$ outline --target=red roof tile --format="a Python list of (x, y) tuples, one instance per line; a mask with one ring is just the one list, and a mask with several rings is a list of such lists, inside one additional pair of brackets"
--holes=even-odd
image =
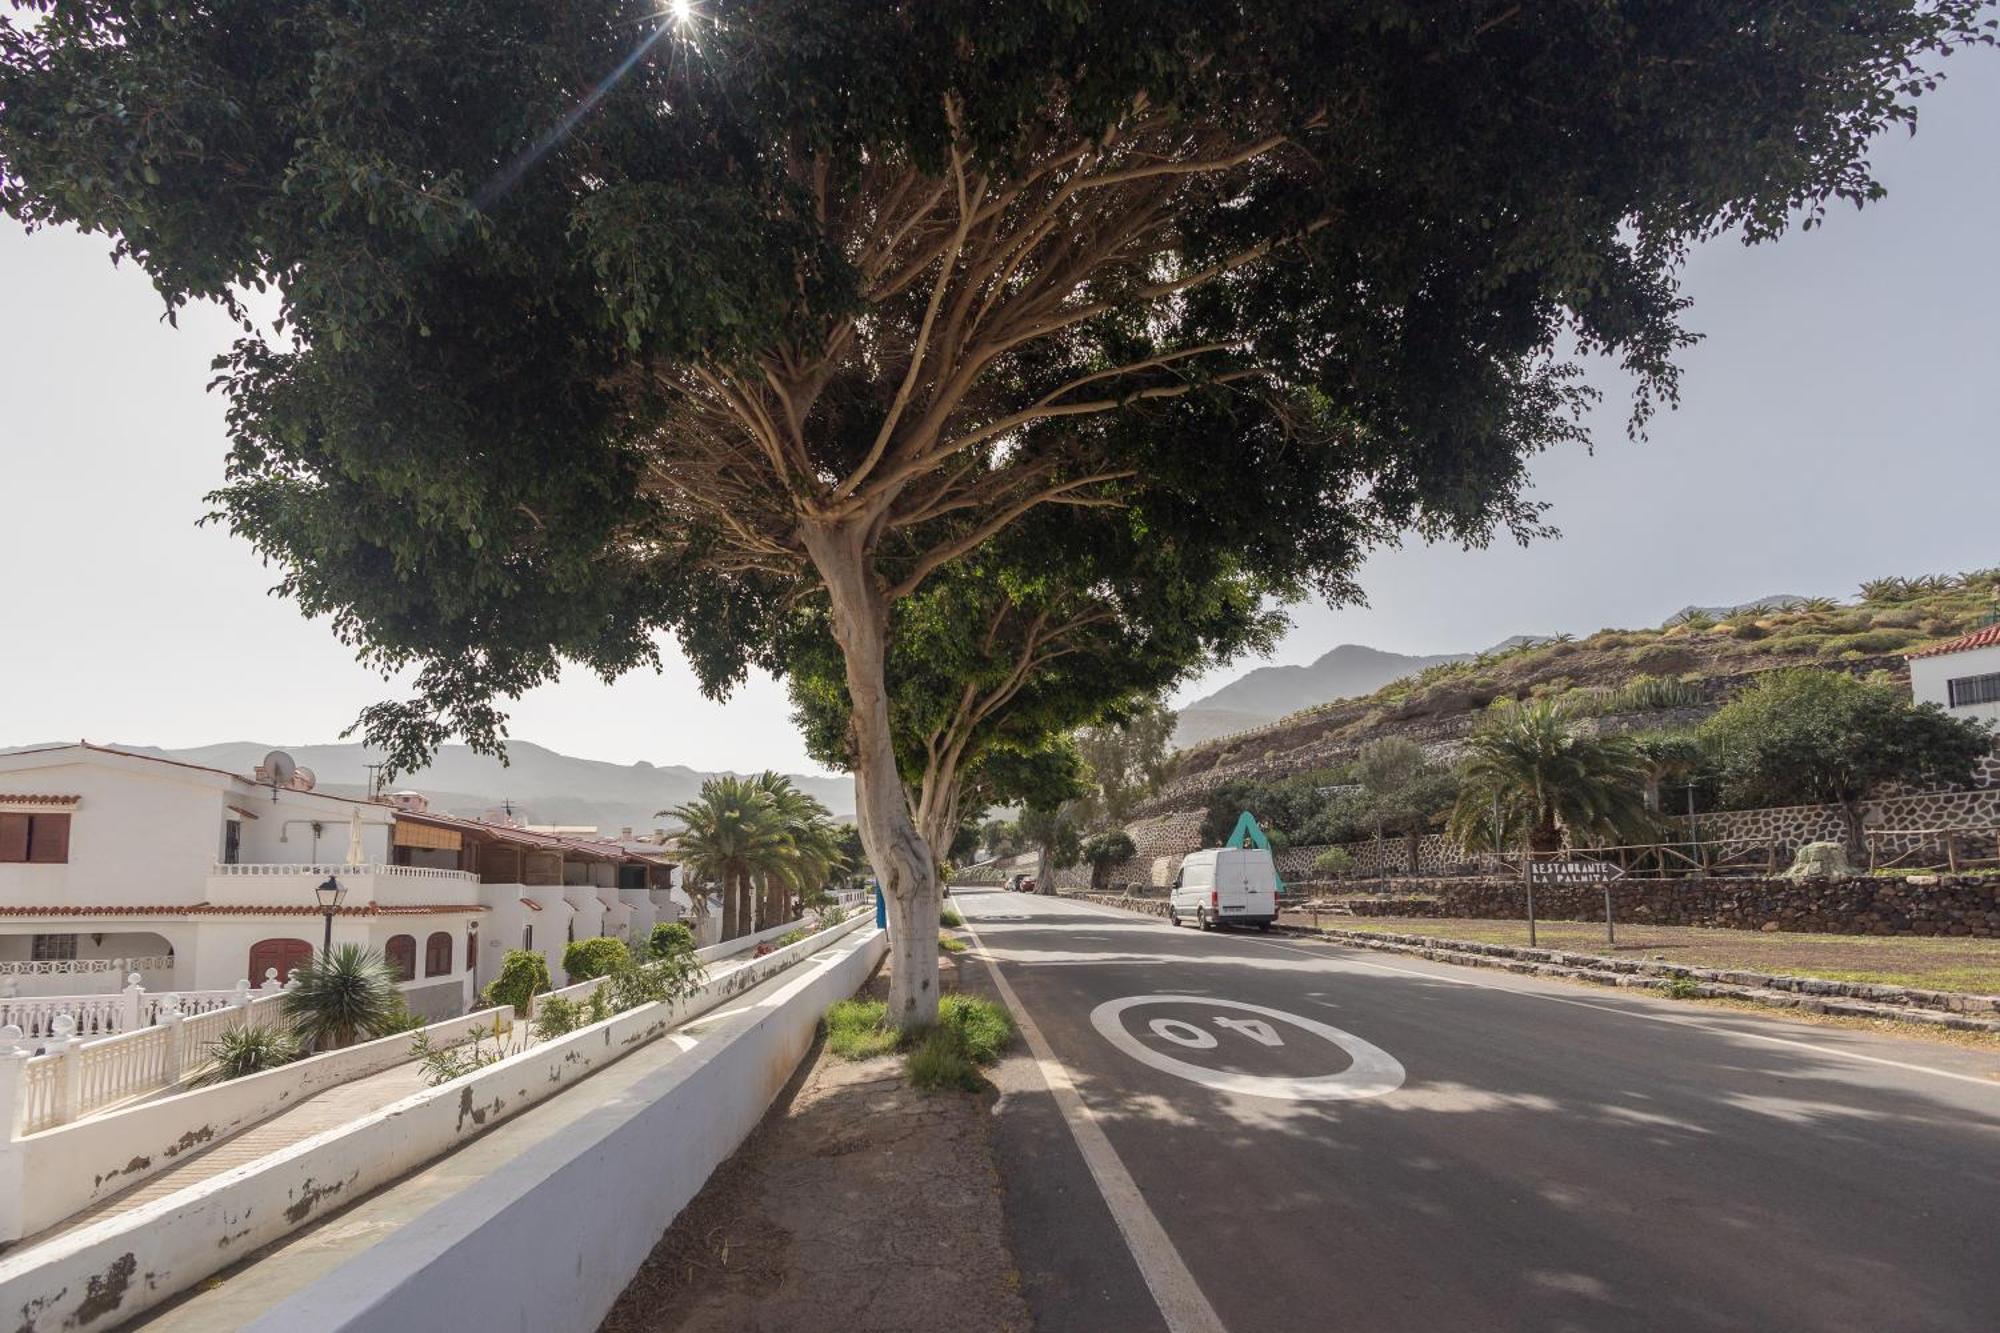
[(0, 802), (12, 804), (59, 805), (74, 805), (80, 803), (81, 797), (76, 795), (31, 794), (0, 792)]
[(1912, 659), (1954, 653), (1992, 646), (2000, 646), (2000, 623), (1995, 623), (1948, 641), (1916, 650), (1905, 655)]

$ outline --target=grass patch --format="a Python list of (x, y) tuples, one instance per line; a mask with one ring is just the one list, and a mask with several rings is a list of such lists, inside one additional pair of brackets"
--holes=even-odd
[(963, 927), (964, 923), (962, 916), (953, 908), (947, 906), (941, 909), (940, 918), (940, 927), (951, 928)]
[(996, 1003), (956, 993), (940, 999), (938, 1023), (922, 1034), (904, 1062), (912, 1085), (923, 1092), (955, 1089), (978, 1092), (986, 1083), (978, 1068), (995, 1063), (1015, 1033), (1011, 1017)]
[(945, 952), (953, 954), (963, 953), (968, 950), (969, 946), (964, 940), (949, 936), (941, 936), (939, 940), (940, 949)]
[(849, 999), (835, 1003), (824, 1017), (828, 1049), (844, 1059), (861, 1060), (889, 1053), (899, 1046), (899, 1034), (884, 1027), (887, 1003), (877, 1000)]

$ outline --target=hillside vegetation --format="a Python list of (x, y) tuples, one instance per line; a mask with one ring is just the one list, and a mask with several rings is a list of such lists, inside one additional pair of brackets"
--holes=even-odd
[(1564, 636), (1426, 669), (1366, 695), (1307, 708), (1262, 728), (1198, 745), (1182, 753), (1178, 779), (1153, 807), (1176, 804), (1233, 772), (1311, 770), (1380, 739), (1404, 735), (1427, 741), (1461, 735), (1497, 700), (1555, 699), (1572, 713), (1614, 717), (1717, 706), (1761, 673), (1783, 666), (1814, 665), (1859, 673), (1901, 669), (1903, 654), (1974, 629), (2000, 612), (2000, 569), (1983, 569), (1958, 575), (1872, 579), (1849, 601), (1812, 597), (1786, 607), (1747, 610), (1719, 620), (1695, 610), (1653, 629), (1604, 629), (1584, 638)]

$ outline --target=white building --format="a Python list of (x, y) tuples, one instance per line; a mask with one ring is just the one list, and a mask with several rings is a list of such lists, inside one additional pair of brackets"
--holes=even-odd
[(559, 985), (564, 944), (594, 934), (642, 935), (658, 920), (672, 920), (671, 865), (607, 844), (584, 843), (427, 813), (420, 796), (403, 792), (389, 805), (313, 791), (309, 774), (276, 781), (80, 743), (0, 755), (0, 992), (24, 996), (116, 992), (134, 970), (149, 991), (227, 990), (243, 979), (256, 986), (274, 969), (280, 980), (323, 945), (328, 926), (315, 890), (331, 879), (344, 893), (331, 921), (332, 940), (381, 950), (401, 975), (411, 1008), (431, 1018), (464, 1012), (509, 947), (543, 952)]
[(1909, 654), (1912, 691), (1916, 702), (1936, 702), (1954, 716), (2000, 723), (2000, 623)]

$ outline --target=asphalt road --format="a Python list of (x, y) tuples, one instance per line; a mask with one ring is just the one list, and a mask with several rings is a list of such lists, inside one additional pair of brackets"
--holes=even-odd
[[(1017, 1259), (1040, 1330), (1583, 1330), (2000, 1330), (2000, 1053), (1885, 1037), (1252, 933), (1208, 933), (1064, 899), (956, 889), (953, 898), (1035, 1029), (1048, 1060), (1023, 1052), (1001, 1068), (995, 1139)], [(1191, 1284), (1192, 1306), (1155, 1297), (1176, 1272)], [(1061, 1083), (1081, 1099), (1084, 1134), (1067, 1130)]]

